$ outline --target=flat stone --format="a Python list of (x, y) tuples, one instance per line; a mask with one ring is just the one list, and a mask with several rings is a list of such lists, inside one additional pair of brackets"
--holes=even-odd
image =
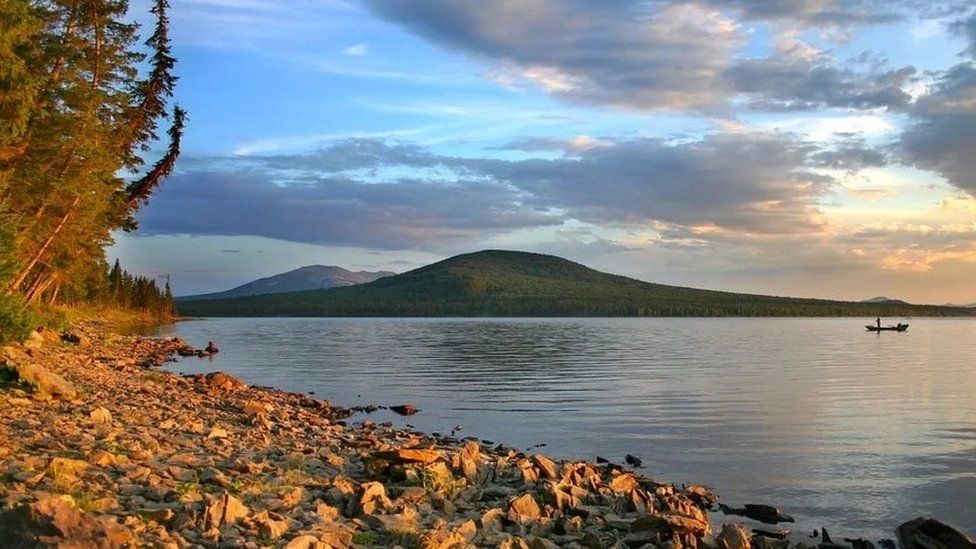
[(376, 456), (382, 459), (397, 463), (411, 463), (430, 464), (442, 458), (441, 454), (438, 450), (426, 449), (402, 448), (394, 450), (377, 452)]

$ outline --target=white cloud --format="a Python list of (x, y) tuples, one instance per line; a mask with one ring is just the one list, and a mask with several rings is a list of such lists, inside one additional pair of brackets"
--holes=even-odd
[(354, 56), (361, 56), (369, 54), (369, 46), (365, 43), (359, 43), (350, 46), (344, 49), (343, 52), (345, 55)]

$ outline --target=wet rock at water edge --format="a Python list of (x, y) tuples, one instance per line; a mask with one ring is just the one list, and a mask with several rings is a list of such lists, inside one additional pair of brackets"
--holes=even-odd
[(632, 467), (639, 468), (643, 466), (642, 461), (640, 458), (631, 454), (626, 454), (625, 459), (626, 463), (632, 466)]
[(742, 525), (733, 523), (723, 525), (722, 530), (716, 538), (716, 545), (721, 549), (751, 549), (751, 537)]
[(795, 519), (791, 516), (783, 513), (775, 507), (763, 504), (747, 504), (742, 508), (733, 508), (723, 504), (719, 504), (719, 509), (726, 515), (733, 515), (742, 516), (768, 524), (776, 524), (782, 522), (795, 522)]
[(976, 542), (958, 530), (945, 523), (933, 518), (919, 517), (899, 525), (896, 530), (897, 537), (903, 549), (976, 549)]
[(404, 404), (400, 405), (390, 406), (389, 409), (398, 414), (404, 416), (408, 416), (413, 415), (421, 411), (411, 404)]

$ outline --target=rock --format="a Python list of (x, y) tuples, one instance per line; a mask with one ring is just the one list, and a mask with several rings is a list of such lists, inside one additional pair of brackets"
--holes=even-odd
[(633, 521), (631, 528), (632, 531), (643, 531), (647, 530), (656, 531), (661, 531), (670, 534), (690, 534), (697, 537), (702, 537), (708, 533), (709, 529), (708, 523), (694, 518), (673, 514), (659, 514), (640, 517)]
[(73, 331), (62, 334), (61, 339), (66, 342), (74, 344), (80, 349), (86, 349), (91, 347), (91, 340), (81, 332)]
[(27, 349), (32, 349), (34, 350), (42, 348), (45, 342), (44, 338), (37, 330), (32, 330), (29, 334), (27, 340), (22, 343), (23, 347)]
[(636, 468), (642, 467), (642, 460), (638, 457), (628, 453), (625, 457), (625, 462), (630, 465)]
[(712, 507), (718, 499), (718, 495), (703, 486), (691, 484), (693, 485), (686, 485), (682, 491), (683, 494), (694, 502), (700, 507), (704, 509), (711, 509)]
[(28, 505), (23, 505), (3, 512), (0, 516), (0, 536), (6, 547), (30, 547), (51, 545), (64, 548), (78, 548), (89, 547), (103, 549), (116, 549), (129, 545), (133, 539), (131, 531), (126, 527), (108, 518), (96, 518), (78, 509), (70, 496), (47, 497)]
[(325, 549), (333, 546), (320, 542), (319, 539), (314, 536), (305, 534), (294, 538), (285, 545), (284, 544), (283, 549)]
[(219, 426), (213, 426), (205, 438), (210, 439), (214, 439), (218, 438), (223, 439), (227, 438), (229, 435), (228, 431), (224, 428)]
[(768, 524), (776, 524), (780, 522), (795, 522), (794, 518), (781, 512), (776, 508), (768, 505), (760, 504), (746, 504), (744, 508), (732, 508), (723, 504), (719, 504), (719, 508), (724, 514), (729, 515), (729, 514), (743, 516)]
[(379, 482), (366, 482), (361, 485), (361, 492), (358, 497), (358, 500), (351, 500), (354, 512), (349, 514), (371, 515), (381, 509), (387, 508), (391, 506), (391, 501), (387, 498), (384, 485)]
[(639, 531), (627, 534), (624, 538), (623, 543), (629, 548), (637, 549), (648, 545), (654, 547), (658, 546), (659, 537), (655, 532), (649, 531)]
[(411, 404), (404, 404), (400, 405), (390, 406), (390, 410), (400, 415), (405, 416), (409, 416), (417, 413), (421, 411)]
[(404, 448), (394, 450), (377, 452), (375, 457), (397, 463), (411, 463), (430, 464), (442, 458), (441, 453), (435, 450), (429, 449)]
[(631, 473), (625, 473), (613, 477), (609, 484), (610, 489), (619, 494), (629, 493), (639, 487), (639, 484)]
[(246, 387), (246, 384), (238, 379), (223, 372), (218, 372), (207, 373), (204, 379), (209, 386), (221, 390), (232, 391)]
[(322, 521), (331, 522), (336, 521), (340, 514), (339, 509), (334, 506), (327, 504), (323, 502), (319, 502), (315, 508), (315, 513)]
[(255, 517), (254, 521), (256, 522), (259, 534), (264, 537), (270, 539), (279, 539), (288, 531), (289, 526), (287, 521), (270, 518), (267, 512), (262, 512), (261, 516)]
[(964, 534), (947, 524), (933, 518), (920, 517), (901, 524), (896, 528), (896, 535), (903, 549), (976, 549), (976, 543)]
[(733, 523), (723, 525), (722, 530), (716, 538), (716, 544), (719, 549), (751, 549), (750, 539), (750, 535), (742, 525)]
[(21, 362), (12, 366), (18, 378), (32, 387), (38, 393), (64, 399), (72, 400), (76, 398), (78, 393), (76, 387), (59, 375), (39, 365), (25, 362)]
[(273, 407), (264, 403), (253, 401), (247, 401), (241, 406), (241, 410), (246, 416), (251, 417), (263, 416), (274, 410)]
[(537, 502), (531, 494), (525, 494), (521, 496), (513, 499), (509, 503), (509, 507), (507, 517), (510, 521), (519, 524), (525, 524), (538, 519), (541, 515), (541, 510)]
[[(789, 541), (785, 539), (776, 539), (761, 535), (756, 535), (752, 537), (751, 542), (753, 549), (789, 549)], [(847, 548), (847, 546), (840, 545), (839, 547)]]
[(533, 463), (540, 469), (544, 478), (556, 480), (558, 479), (558, 475), (556, 463), (548, 457), (538, 454), (532, 456)]
[(55, 457), (49, 462), (48, 469), (55, 478), (66, 476), (73, 476), (91, 467), (87, 461), (62, 457)]
[(505, 516), (504, 510), (497, 508), (491, 508), (484, 512), (479, 520), (482, 530), (491, 531), (500, 531), (502, 528), (502, 520)]
[(874, 543), (868, 540), (861, 538), (844, 538), (844, 541), (850, 544), (853, 549), (876, 549)]
[(111, 424), (112, 420), (112, 415), (109, 410), (101, 406), (94, 409), (90, 412), (89, 416), (92, 421), (97, 424)]
[(234, 524), (239, 520), (247, 517), (249, 510), (241, 501), (231, 494), (224, 492), (222, 496), (212, 497), (210, 503), (205, 507), (204, 514), (204, 520), (207, 527), (219, 529), (225, 525)]

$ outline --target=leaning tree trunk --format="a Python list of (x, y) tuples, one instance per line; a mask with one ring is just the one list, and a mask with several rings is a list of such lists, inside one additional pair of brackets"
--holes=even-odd
[(6, 292), (11, 293), (21, 286), (58, 235), (63, 229), (74, 210), (80, 202), (82, 195), (77, 195), (55, 228), (35, 254), (31, 261), (24, 267), (18, 275), (8, 287)]

